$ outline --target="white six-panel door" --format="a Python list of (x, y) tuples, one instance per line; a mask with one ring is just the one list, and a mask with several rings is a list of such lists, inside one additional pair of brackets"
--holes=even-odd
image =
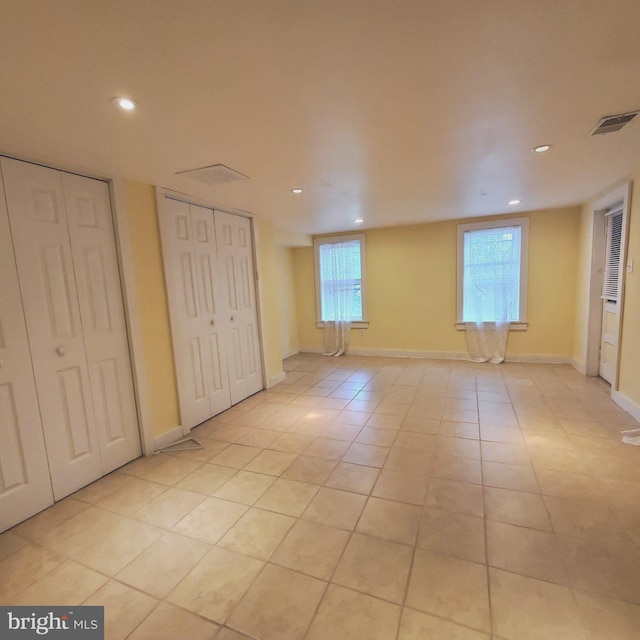
[(105, 183), (14, 160), (3, 158), (1, 163), (22, 298), (54, 495), (58, 500), (139, 455), (140, 448), (110, 210), (109, 194)]
[(208, 385), (209, 411), (207, 418), (228, 408), (231, 404), (227, 371), (227, 357), (224, 332), (225, 328), (224, 285), (220, 272), (213, 214), (212, 210), (194, 205), (189, 205), (192, 219), (195, 260), (197, 265), (199, 298), (202, 324), (202, 335)]
[(169, 301), (181, 419), (185, 431), (230, 406), (229, 385), (226, 373), (226, 353), (220, 337), (223, 321), (218, 309), (218, 261), (212, 210), (172, 199), (165, 198), (165, 216), (160, 216), (166, 279)]
[(184, 432), (263, 388), (258, 333), (250, 221), (244, 218), (164, 197), (160, 212), (160, 222), (178, 387), (182, 425)]
[(52, 504), (53, 496), (35, 385), (12, 244), (3, 190), (0, 181), (0, 532), (12, 526)]
[(262, 380), (253, 261), (250, 222), (247, 218), (215, 210), (215, 223), (218, 246), (227, 296), (228, 324), (228, 353), (231, 399), (233, 404), (262, 389), (263, 384)]
[(108, 186), (105, 182), (67, 173), (61, 173), (85, 346), (103, 474), (112, 471), (140, 455), (140, 443), (124, 312)]

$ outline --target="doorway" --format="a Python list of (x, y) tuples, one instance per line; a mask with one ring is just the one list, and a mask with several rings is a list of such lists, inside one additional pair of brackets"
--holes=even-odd
[(228, 213), (182, 200), (165, 193), (158, 193), (158, 208), (178, 392), (182, 427), (184, 436), (192, 428), (262, 389), (264, 385), (254, 264), (252, 222), (249, 217)]
[(140, 455), (140, 442), (109, 187), (106, 182), (2, 156), (0, 186), (3, 265), (1, 299), (11, 303), (0, 308), (0, 434), (2, 442), (0, 461), (0, 530), (22, 520)]
[(631, 188), (631, 183), (626, 183), (596, 201), (592, 207), (592, 246), (588, 325), (587, 330), (587, 342), (586, 375), (599, 376), (610, 384), (612, 393), (617, 390), (620, 341), (624, 303), (624, 286), (626, 270), (626, 250)]

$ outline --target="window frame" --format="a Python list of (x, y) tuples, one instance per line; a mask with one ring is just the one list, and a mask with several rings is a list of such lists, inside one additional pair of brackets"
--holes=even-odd
[[(624, 210), (621, 203), (607, 210), (604, 214), (605, 233), (604, 250), (604, 263), (602, 275), (602, 286), (601, 297), (604, 304), (610, 303), (616, 306), (621, 296), (622, 283), (621, 272), (623, 267), (622, 260), (622, 243), (624, 232)], [(615, 219), (619, 219), (619, 228), (616, 233), (617, 237), (617, 264), (612, 259), (614, 232), (613, 224)], [(615, 285), (615, 292), (611, 296), (612, 291), (611, 286)], [(615, 280), (611, 277), (615, 275)]]
[(457, 226), (457, 304), (456, 329), (463, 330), (467, 327), (463, 319), (464, 266), (464, 232), (519, 226), (521, 230), (520, 265), (520, 285), (519, 320), (511, 322), (510, 330), (526, 330), (528, 326), (527, 316), (528, 278), (529, 218), (507, 218), (498, 220), (461, 224)]
[(321, 317), (322, 306), (321, 301), (320, 271), (319, 264), (320, 245), (335, 244), (352, 241), (359, 241), (360, 247), (361, 285), (362, 315), (362, 320), (358, 320), (352, 321), (352, 328), (368, 328), (369, 324), (368, 318), (367, 305), (366, 268), (365, 245), (365, 234), (354, 234), (314, 238), (314, 262), (315, 278), (316, 300), (316, 326), (320, 328), (324, 327), (325, 323)]

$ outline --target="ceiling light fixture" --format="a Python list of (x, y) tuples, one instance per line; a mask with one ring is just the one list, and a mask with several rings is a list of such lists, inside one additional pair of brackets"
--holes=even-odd
[(535, 153), (543, 153), (551, 149), (551, 145), (544, 144), (546, 145), (544, 145), (540, 145), (533, 148), (532, 151)]
[(510, 205), (512, 206), (520, 204), (521, 200), (517, 199), (513, 199), (509, 201), (508, 200), (508, 205)]
[(364, 219), (362, 218), (355, 218), (353, 222), (357, 224), (360, 224), (364, 222)]
[(301, 188), (294, 188), (293, 190), (292, 188), (292, 193), (296, 194), (300, 194), (303, 193), (303, 189)]
[(116, 106), (123, 110), (128, 111), (132, 111), (136, 109), (139, 105), (135, 100), (129, 98), (123, 97), (115, 97), (111, 100)]

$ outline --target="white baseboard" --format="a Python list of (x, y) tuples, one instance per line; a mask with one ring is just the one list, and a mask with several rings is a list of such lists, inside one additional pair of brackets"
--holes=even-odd
[(178, 424), (178, 426), (154, 438), (154, 452), (160, 448), (165, 447), (180, 439), (184, 437), (182, 426)]
[(283, 360), (293, 356), (299, 353), (299, 349), (295, 349), (295, 350), (288, 351), (283, 354), (282, 357)]
[(538, 355), (533, 354), (519, 355), (506, 355), (506, 362), (549, 364), (569, 364), (571, 359), (567, 356), (560, 356), (544, 354)]
[(271, 378), (267, 379), (266, 386), (267, 389), (269, 389), (284, 381), (286, 378), (286, 373), (283, 371), (278, 374), (278, 375)]
[[(401, 350), (357, 348), (349, 348), (348, 355), (376, 356), (432, 359), (461, 360), (469, 360), (469, 355), (465, 352), (433, 351)], [(566, 364), (570, 362), (569, 356), (541, 355), (507, 355), (506, 362), (551, 364)], [(321, 353), (323, 349), (316, 347), (301, 347), (300, 353)]]
[(579, 362), (573, 358), (572, 357), (569, 361), (569, 362), (578, 372), (585, 376), (587, 375), (586, 368), (586, 364), (584, 363)]
[(618, 390), (613, 390), (611, 396), (612, 400), (625, 411), (631, 415), (635, 420), (640, 421), (640, 405), (635, 402), (629, 398), (624, 394)]
[[(389, 357), (415, 358), (434, 359), (450, 359), (463, 360), (468, 358), (466, 353), (405, 350), (384, 349), (354, 348), (349, 347), (348, 355), (376, 356)], [(300, 347), (300, 353), (322, 353), (322, 347)]]
[(350, 348), (348, 353), (355, 355), (390, 357), (409, 358), (438, 359), (443, 359), (464, 360), (468, 359), (467, 353), (429, 351), (407, 350), (381, 349), (354, 348)]

